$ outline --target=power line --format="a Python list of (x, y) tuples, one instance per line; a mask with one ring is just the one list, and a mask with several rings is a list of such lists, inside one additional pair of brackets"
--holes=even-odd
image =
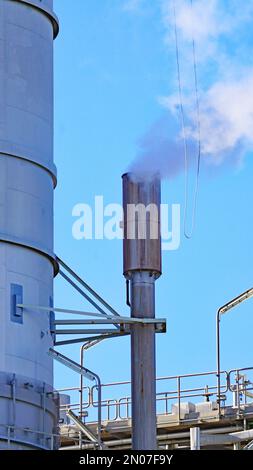
[[(195, 89), (196, 111), (198, 135), (197, 169), (195, 189), (194, 193), (192, 218), (190, 232), (187, 231), (187, 223), (189, 182), (189, 166), (188, 147), (186, 135), (186, 121), (183, 103), (183, 96), (181, 75), (179, 55), (179, 45), (177, 21), (176, 6), (175, 0), (172, 0), (173, 4), (174, 22), (174, 30), (176, 49), (177, 72), (179, 96), (181, 123), (183, 136), (184, 148), (185, 174), (185, 193), (184, 216), (184, 234), (187, 239), (191, 238), (194, 231), (196, 220), (197, 203), (199, 188), (200, 165), (201, 161), (201, 136), (200, 113), (198, 81), (195, 38), (192, 31), (192, 49), (194, 73)], [(190, 0), (192, 13), (193, 11), (193, 0)]]

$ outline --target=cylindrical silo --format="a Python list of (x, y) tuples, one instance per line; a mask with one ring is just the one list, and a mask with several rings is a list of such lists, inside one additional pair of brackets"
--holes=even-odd
[[(53, 12), (53, 0), (0, 0), (0, 325), (0, 449), (9, 447), (14, 449), (41, 448), (51, 449), (57, 445), (52, 435), (57, 431), (57, 412), (58, 400), (53, 391), (53, 365), (47, 351), (53, 344), (53, 337), (51, 333), (52, 313), (49, 308), (53, 306), (53, 279), (58, 270), (53, 249), (53, 194), (56, 183), (56, 171), (53, 161), (53, 41), (58, 32), (58, 21)], [(49, 307), (48, 312), (18, 308), (16, 304), (23, 304)]]
[[(143, 177), (132, 174), (124, 174), (123, 179), (124, 238), (124, 275), (130, 283), (131, 295), (130, 294), (131, 314), (132, 318), (150, 319), (155, 318), (155, 281), (161, 274), (161, 238), (160, 221), (161, 185), (159, 175), (147, 175)], [(132, 392), (132, 445), (134, 450), (153, 450), (157, 449), (156, 424), (156, 372), (155, 349), (155, 325), (145, 323), (131, 325), (131, 360)]]

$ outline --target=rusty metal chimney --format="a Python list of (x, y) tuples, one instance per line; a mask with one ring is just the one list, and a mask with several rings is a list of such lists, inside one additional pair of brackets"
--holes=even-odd
[[(143, 178), (129, 173), (123, 175), (124, 240), (124, 275), (130, 288), (130, 295), (131, 317), (136, 318), (145, 318), (150, 319), (155, 318), (155, 282), (162, 272), (161, 263), (160, 207), (161, 201), (161, 185), (159, 176), (154, 175)], [(153, 450), (157, 448), (156, 429), (156, 372), (155, 349), (155, 324), (136, 325), (131, 326), (131, 363), (132, 385), (132, 444), (134, 450)]]

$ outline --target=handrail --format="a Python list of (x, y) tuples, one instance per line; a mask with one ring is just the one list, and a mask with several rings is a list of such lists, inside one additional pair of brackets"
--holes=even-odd
[(50, 440), (50, 450), (54, 450), (56, 446), (55, 445), (55, 439), (60, 440), (60, 434), (53, 433), (49, 433), (28, 428), (15, 426), (16, 425), (10, 425), (0, 424), (0, 428), (6, 429), (7, 435), (1, 435), (0, 438), (2, 440), (6, 440), (8, 448), (9, 450), (11, 442), (15, 442), (19, 441), (21, 444), (29, 446), (39, 447), (46, 450), (48, 447), (35, 442), (15, 437), (15, 435), (12, 436), (11, 434), (15, 434), (16, 431), (20, 431), (27, 434), (31, 434), (37, 436), (37, 438), (43, 438), (46, 440)]
[[(205, 398), (208, 402), (212, 396), (217, 398), (217, 382), (216, 384), (217, 371), (209, 371), (189, 374), (159, 377), (156, 379), (157, 383), (163, 383), (169, 388), (163, 391), (158, 391), (156, 396), (157, 404), (161, 404), (159, 414), (169, 414), (169, 404), (175, 402), (178, 406), (178, 419), (179, 423), (181, 419), (181, 401), (187, 399)], [(102, 400), (101, 405), (102, 410), (106, 410), (106, 420), (113, 421), (120, 419), (129, 419), (131, 416), (131, 397), (126, 395), (116, 398), (111, 396)], [(225, 382), (221, 384), (220, 389), (224, 398), (223, 407), (225, 406), (225, 400), (231, 391), (234, 395), (237, 390), (238, 416), (240, 412), (239, 393), (245, 391), (253, 390), (253, 384), (238, 384), (232, 380), (232, 374), (236, 373), (237, 380), (242, 372), (253, 371), (253, 367), (248, 368), (234, 369), (227, 371), (223, 370), (220, 373)], [(97, 408), (99, 404), (96, 395), (96, 386), (89, 388), (89, 403), (86, 408), (92, 410)], [(195, 387), (189, 387), (184, 382), (190, 379), (198, 379), (202, 377), (208, 377), (214, 379), (211, 383), (201, 386), (198, 381)], [(130, 386), (131, 381), (116, 382), (101, 384), (101, 390), (125, 386)], [(69, 391), (80, 391), (80, 387), (70, 388)], [(79, 405), (75, 404), (67, 405), (72, 409)], [(167, 381), (170, 384), (176, 381), (175, 386), (169, 387)], [(63, 390), (67, 392), (68, 388)], [(84, 390), (89, 387), (84, 387)]]

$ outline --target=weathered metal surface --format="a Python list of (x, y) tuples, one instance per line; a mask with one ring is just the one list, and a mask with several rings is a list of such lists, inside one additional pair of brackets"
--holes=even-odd
[[(124, 174), (123, 179), (124, 234), (124, 275), (130, 282), (130, 294), (131, 318), (155, 319), (155, 281), (161, 274), (161, 250), (160, 211), (161, 197), (160, 180), (157, 175), (143, 179), (132, 174)], [(157, 448), (156, 427), (156, 371), (155, 348), (155, 325), (131, 325), (131, 370), (132, 382), (131, 386), (132, 392), (132, 448), (138, 450), (152, 450)]]
[(158, 278), (162, 271), (161, 254), (160, 212), (161, 196), (161, 186), (159, 177), (155, 176), (151, 179), (136, 180), (133, 174), (125, 174), (123, 177), (123, 198), (124, 220), (124, 275), (128, 276), (132, 271), (139, 270), (143, 270), (155, 273)]
[[(155, 332), (154, 325), (135, 325), (131, 327), (131, 359), (132, 381), (132, 405), (133, 427), (133, 448), (147, 450), (156, 449), (156, 373), (155, 350)], [(147, 318), (155, 318), (155, 279), (147, 271), (134, 274), (131, 280), (131, 313), (132, 317)]]

